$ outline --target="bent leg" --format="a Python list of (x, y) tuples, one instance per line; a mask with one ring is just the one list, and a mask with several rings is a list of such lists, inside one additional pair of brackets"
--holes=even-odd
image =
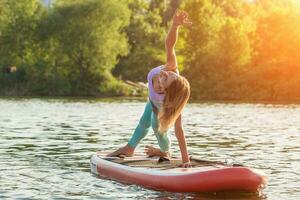
[(162, 133), (161, 134), (158, 130), (158, 119), (156, 114), (154, 113), (152, 113), (151, 120), (152, 128), (158, 141), (159, 146), (161, 151), (165, 153), (168, 153), (170, 148), (171, 142), (169, 141), (171, 141), (167, 133), (168, 132)]
[(140, 120), (138, 125), (135, 130), (131, 138), (128, 143), (129, 146), (135, 148), (141, 140), (145, 137), (148, 132), (151, 125), (151, 121), (152, 109), (151, 103), (148, 101), (145, 107), (144, 113), (143, 114)]

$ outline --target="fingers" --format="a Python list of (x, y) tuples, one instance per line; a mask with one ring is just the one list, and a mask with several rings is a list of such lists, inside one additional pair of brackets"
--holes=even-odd
[(178, 16), (179, 16), (182, 11), (181, 10), (177, 8), (175, 12), (175, 15)]
[(176, 9), (175, 14), (177, 16), (181, 16), (185, 18), (186, 17), (188, 17), (188, 13), (187, 12), (182, 10)]
[(189, 18), (189, 16), (187, 12), (186, 11), (182, 11), (181, 15), (183, 16), (183, 21), (185, 25), (191, 25), (192, 23)]
[(182, 11), (181, 15), (185, 18), (189, 17), (188, 16), (188, 13), (186, 11)]
[(187, 25), (192, 25), (192, 23), (189, 19), (185, 19), (187, 20), (184, 20), (184, 24)]
[(175, 20), (178, 25), (190, 25), (193, 23), (189, 20), (189, 16), (187, 12), (182, 10), (176, 9), (174, 17), (174, 22)]
[(188, 162), (181, 164), (180, 167), (185, 168), (191, 168), (192, 166), (193, 165), (189, 162)]

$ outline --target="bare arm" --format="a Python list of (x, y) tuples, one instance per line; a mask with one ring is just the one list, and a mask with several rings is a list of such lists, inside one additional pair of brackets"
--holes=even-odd
[(188, 167), (190, 166), (190, 162), (189, 155), (187, 149), (187, 147), (184, 132), (182, 127), (181, 114), (177, 119), (175, 123), (175, 134), (179, 144), (179, 149), (180, 147), (181, 154), (183, 165), (183, 167)]
[(166, 53), (167, 57), (166, 70), (170, 70), (173, 71), (177, 69), (177, 60), (175, 52), (175, 47), (178, 37), (178, 32), (179, 26), (175, 25), (174, 26), (174, 22), (171, 26), (166, 39), (165, 43)]
[(167, 35), (165, 42), (166, 53), (167, 55), (166, 70), (168, 70), (173, 71), (177, 69), (177, 60), (175, 52), (175, 47), (178, 37), (178, 32), (179, 26), (183, 25), (187, 25), (191, 24), (191, 23), (188, 18), (188, 14), (186, 12), (178, 10), (176, 10), (175, 15), (174, 13), (172, 24)]

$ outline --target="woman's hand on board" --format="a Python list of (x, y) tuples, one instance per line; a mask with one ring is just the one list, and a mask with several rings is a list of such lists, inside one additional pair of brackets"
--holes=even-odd
[(189, 161), (190, 162), (185, 162), (180, 165), (180, 167), (185, 168), (191, 168), (192, 166), (191, 162)]

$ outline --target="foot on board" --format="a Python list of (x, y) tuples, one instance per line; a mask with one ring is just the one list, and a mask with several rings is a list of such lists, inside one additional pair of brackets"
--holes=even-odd
[(123, 147), (122, 147), (115, 151), (107, 155), (109, 157), (132, 157), (134, 153), (134, 151), (135, 149), (127, 145)]
[(150, 146), (147, 145), (145, 148), (145, 152), (148, 156), (152, 157), (153, 156), (166, 157), (170, 157), (170, 153), (168, 152), (162, 152), (160, 149)]

